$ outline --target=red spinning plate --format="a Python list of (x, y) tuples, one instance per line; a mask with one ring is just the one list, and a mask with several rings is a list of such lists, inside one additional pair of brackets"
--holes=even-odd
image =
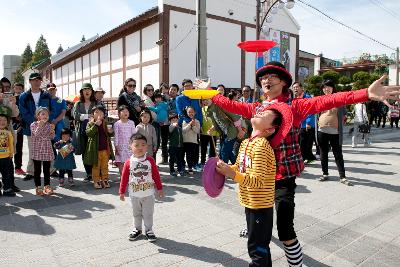
[(241, 49), (247, 52), (263, 52), (267, 51), (276, 45), (277, 44), (273, 41), (267, 40), (253, 40), (251, 41), (246, 41), (238, 43), (237, 47), (238, 46)]

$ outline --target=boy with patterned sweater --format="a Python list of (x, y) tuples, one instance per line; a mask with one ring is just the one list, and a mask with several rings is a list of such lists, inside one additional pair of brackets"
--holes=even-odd
[(272, 266), (271, 256), (269, 246), (272, 234), (273, 218), (273, 211), (275, 192), (276, 161), (273, 148), (280, 144), (283, 139), (290, 130), (293, 118), (292, 112), (286, 103), (275, 103), (268, 106), (260, 111), (251, 120), (253, 131), (251, 137), (243, 141), (235, 164), (231, 166), (220, 160), (217, 164), (216, 170), (220, 173), (232, 179), (239, 184), (239, 200), (241, 205), (245, 207), (246, 220), (248, 231), (248, 252), (252, 262), (249, 266)]
[(150, 242), (156, 241), (156, 237), (153, 231), (153, 218), (155, 198), (154, 197), (156, 187), (157, 191), (157, 194), (160, 198), (164, 196), (160, 176), (154, 158), (146, 155), (147, 149), (147, 142), (146, 137), (141, 134), (137, 133), (130, 138), (130, 145), (132, 152), (132, 156), (125, 162), (121, 178), (119, 193), (121, 202), (125, 200), (125, 194), (126, 188), (129, 182), (129, 195), (131, 199), (134, 221), (134, 229), (129, 235), (129, 240), (132, 241), (141, 236), (142, 232), (142, 218), (145, 226), (145, 235)]

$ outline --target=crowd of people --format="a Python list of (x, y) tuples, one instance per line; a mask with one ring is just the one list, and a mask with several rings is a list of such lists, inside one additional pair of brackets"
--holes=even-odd
[[(156, 162), (156, 155), (161, 149), (161, 164), (168, 164), (171, 176), (185, 176), (202, 171), (207, 158), (216, 156), (220, 158), (216, 170), (239, 184), (239, 201), (245, 208), (247, 227), (241, 234), (248, 237), (248, 251), (253, 263), (259, 266), (271, 266), (269, 243), (271, 239), (273, 206), (277, 213), (278, 236), (282, 243), (290, 266), (300, 266), (302, 262), (302, 251), (293, 226), (294, 214), (295, 178), (301, 175), (305, 165), (318, 159), (313, 153), (313, 145), (316, 140), (321, 162), (322, 175), (318, 180), (323, 181), (328, 180), (328, 151), (332, 149), (339, 174), (339, 179), (343, 184), (352, 185), (346, 178), (342, 150), (343, 117), (346, 113), (343, 106), (355, 104), (355, 127), (367, 120), (365, 103), (369, 100), (382, 101), (395, 95), (392, 91), (386, 92), (381, 83), (383, 78), (372, 84), (370, 88), (353, 92), (335, 93), (335, 84), (328, 79), (320, 86), (324, 96), (313, 97), (305, 92), (300, 82), (293, 82), (290, 73), (279, 62), (270, 62), (256, 72), (256, 82), (262, 89), (265, 100), (253, 101), (251, 86), (244, 86), (241, 91), (228, 90), (221, 84), (214, 88), (219, 93), (211, 99), (196, 100), (186, 96), (181, 92), (195, 89), (192, 80), (184, 79), (180, 85), (162, 83), (156, 91), (151, 83), (145, 85), (141, 95), (137, 93), (135, 80), (131, 77), (125, 81), (117, 101), (118, 121), (113, 121), (103, 99), (105, 92), (102, 88), (95, 88), (89, 83), (84, 83), (79, 92), (79, 100), (74, 104), (58, 97), (56, 84), (50, 83), (42, 89), (42, 78), (39, 73), (32, 73), (29, 78), (30, 88), (24, 92), (23, 84), (11, 84), (5, 77), (1, 81), (0, 110), (0, 136), (1, 140), (0, 161), (5, 167), (0, 170), (3, 182), (1, 191), (4, 196), (15, 196), (20, 190), (15, 184), (14, 174), (25, 175), (24, 180), (34, 180), (36, 195), (41, 196), (54, 194), (54, 190), (50, 185), (50, 176), (57, 177), (60, 187), (75, 185), (73, 171), (76, 167), (75, 155), (81, 155), (86, 174), (83, 181), (92, 182), (95, 189), (110, 189), (109, 174), (110, 160), (118, 167), (121, 180), (119, 190), (120, 200), (124, 200), (127, 187), (132, 204), (135, 229), (129, 234), (129, 240), (136, 240), (142, 233), (142, 219), (145, 226), (145, 234), (149, 241), (157, 240), (153, 230), (154, 194), (163, 197), (163, 188)], [(29, 154), (26, 172), (22, 170), (22, 151), (24, 134), (27, 138)], [(391, 124), (398, 126), (399, 108), (397, 103), (387, 104), (390, 111)], [(259, 195), (265, 194), (267, 201), (260, 201)], [(41, 172), (45, 180), (42, 188)]]

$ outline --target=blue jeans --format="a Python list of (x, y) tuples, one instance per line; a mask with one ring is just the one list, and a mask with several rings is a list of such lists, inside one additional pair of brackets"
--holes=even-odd
[(221, 158), (225, 163), (229, 163), (230, 160), (232, 164), (234, 164), (236, 160), (236, 156), (233, 150), (234, 145), (236, 141), (236, 138), (232, 139), (228, 139), (225, 135), (225, 138), (223, 138), (223, 142), (221, 144)]

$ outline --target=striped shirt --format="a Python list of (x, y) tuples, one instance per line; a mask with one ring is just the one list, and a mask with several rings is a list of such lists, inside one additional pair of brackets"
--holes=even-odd
[(230, 167), (236, 172), (234, 179), (235, 182), (239, 183), (239, 193), (238, 193), (240, 204), (245, 207), (253, 209), (269, 208), (273, 207), (274, 203), (276, 164), (274, 152), (266, 138), (261, 137), (257, 137), (253, 140), (247, 139), (242, 142), (236, 163)]

